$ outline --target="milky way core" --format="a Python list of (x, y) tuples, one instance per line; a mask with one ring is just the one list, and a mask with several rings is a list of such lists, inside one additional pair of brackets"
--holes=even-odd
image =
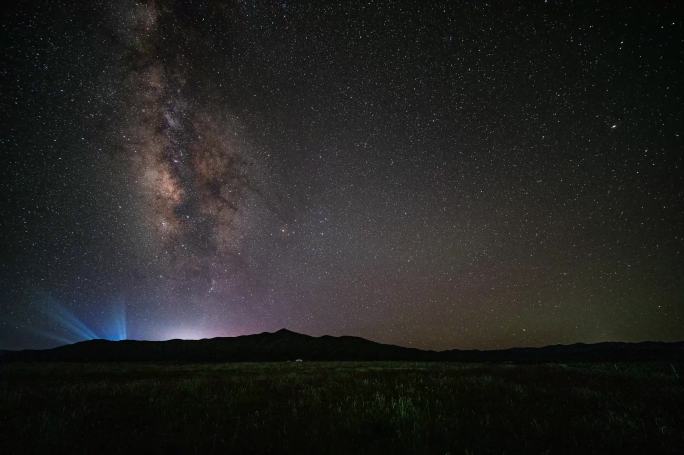
[[(130, 50), (129, 57), (134, 65), (127, 79), (129, 106), (124, 144), (135, 176), (134, 180), (142, 192), (144, 221), (157, 241), (154, 260), (173, 278), (174, 293), (184, 289), (213, 293), (225, 298), (233, 278), (239, 274), (241, 243), (254, 223), (254, 207), (259, 205), (259, 170), (241, 136), (237, 119), (223, 113), (219, 107), (212, 107), (193, 98), (191, 92), (196, 80), (189, 80), (183, 69), (186, 64), (182, 52), (170, 56), (158, 50), (163, 44), (160, 22), (166, 18), (154, 3), (135, 5), (128, 15), (121, 13), (127, 22), (123, 28), (123, 36)], [(184, 33), (176, 28), (175, 33)]]

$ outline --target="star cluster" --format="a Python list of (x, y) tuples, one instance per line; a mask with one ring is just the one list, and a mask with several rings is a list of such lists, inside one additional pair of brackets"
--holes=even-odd
[(352, 334), (386, 342), (430, 348), (481, 348), (615, 340), (672, 340), (684, 338), (684, 209), (682, 83), (684, 32), (682, 9), (676, 2), (616, 4), (590, 1), (476, 2), (124, 1), (117, 2), (34, 2), (14, 5), (3, 18), (2, 192), (5, 196), (2, 225), (0, 348), (41, 347), (97, 336), (148, 339), (230, 336), (285, 327), (312, 334)]

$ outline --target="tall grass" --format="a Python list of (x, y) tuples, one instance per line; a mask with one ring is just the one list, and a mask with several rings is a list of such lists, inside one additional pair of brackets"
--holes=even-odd
[(609, 452), (676, 453), (684, 446), (684, 385), (669, 364), (533, 365), (473, 365), (414, 363), (286, 363), (250, 364), (0, 364), (0, 453), (50, 452), (89, 453), (120, 453), (129, 451), (203, 453), (605, 453)]

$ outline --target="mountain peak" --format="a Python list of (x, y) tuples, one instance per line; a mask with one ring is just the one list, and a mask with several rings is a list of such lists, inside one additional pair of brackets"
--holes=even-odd
[(299, 333), (291, 331), (286, 328), (282, 328), (273, 333), (275, 334), (284, 335), (300, 335)]

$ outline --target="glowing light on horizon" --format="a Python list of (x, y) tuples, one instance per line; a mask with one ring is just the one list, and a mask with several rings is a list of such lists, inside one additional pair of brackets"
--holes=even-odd
[(43, 338), (65, 344), (95, 339), (104, 339), (116, 341), (127, 339), (126, 307), (121, 301), (110, 306), (110, 314), (102, 329), (98, 330), (90, 326), (64, 305), (48, 294), (42, 293), (37, 293), (32, 302), (47, 319), (47, 324), (50, 328), (38, 325), (31, 328), (31, 332)]
[(128, 336), (126, 314), (126, 307), (122, 300), (111, 305), (109, 317), (104, 329), (103, 330), (104, 335), (103, 338), (115, 341), (125, 340)]
[(192, 340), (197, 340), (207, 338), (211, 338), (212, 336), (206, 333), (206, 331), (200, 328), (194, 327), (177, 327), (165, 332), (161, 338), (165, 340), (175, 339)]

